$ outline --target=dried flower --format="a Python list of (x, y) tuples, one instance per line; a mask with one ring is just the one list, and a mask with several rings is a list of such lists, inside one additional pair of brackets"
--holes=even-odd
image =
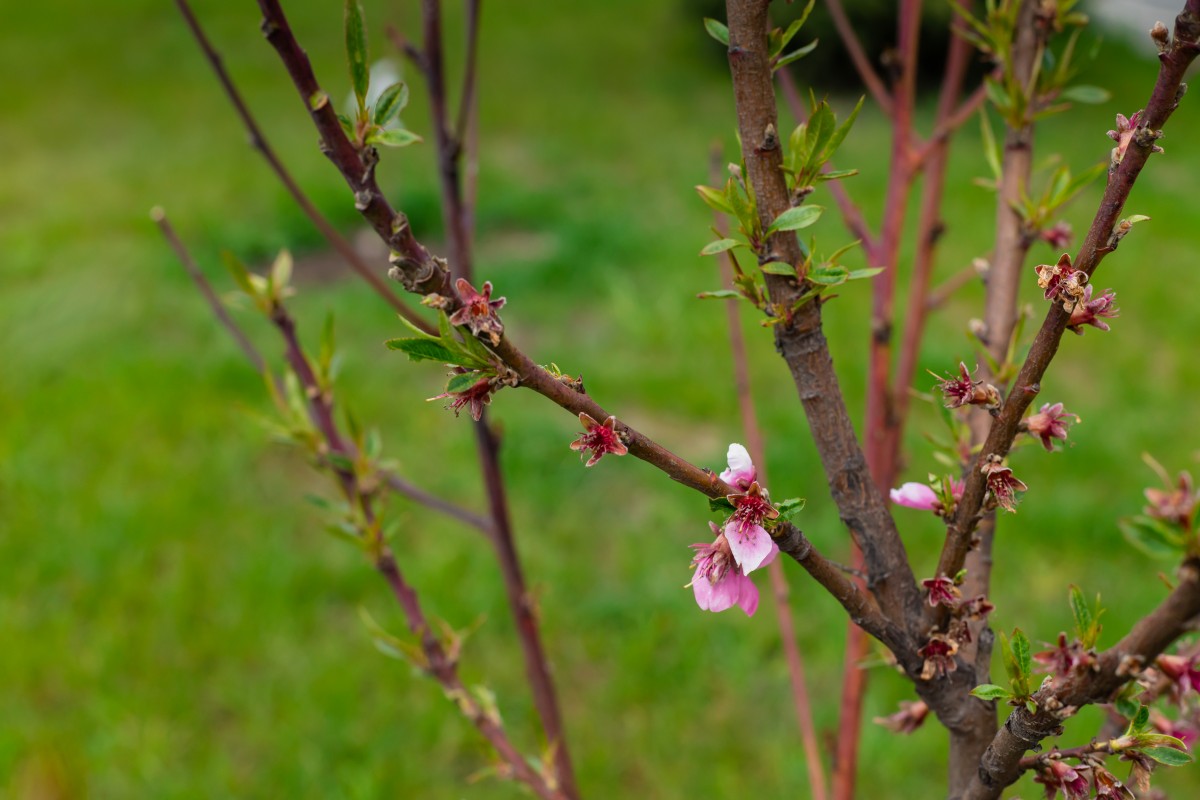
[(1076, 423), (1080, 421), (1078, 415), (1063, 411), (1063, 402), (1052, 404), (1044, 404), (1037, 413), (1029, 416), (1025, 421), (1026, 430), (1032, 435), (1040, 438), (1044, 447), (1048, 452), (1053, 450), (1052, 439), (1067, 440), (1068, 427), (1072, 420)]
[(484, 376), (467, 389), (456, 392), (447, 392), (428, 399), (429, 401), (446, 398), (452, 398), (451, 402), (444, 407), (453, 410), (456, 418), (464, 406), (468, 407), (472, 420), (480, 421), (485, 406), (490, 404), (492, 395), (496, 388), (493, 384), (490, 376)]
[(873, 722), (883, 726), (895, 733), (910, 734), (921, 726), (929, 714), (929, 706), (923, 701), (901, 701), (899, 711), (887, 717), (875, 717)]
[(998, 506), (1011, 513), (1016, 513), (1016, 492), (1027, 492), (1028, 486), (1014, 477), (1010, 468), (1002, 466), (1000, 458), (992, 455), (980, 469), (986, 475), (987, 487)]
[(1190, 530), (1200, 494), (1193, 490), (1192, 478), (1187, 471), (1179, 473), (1177, 485), (1167, 490), (1148, 488), (1143, 491), (1149, 505), (1143, 510), (1147, 515), (1176, 524)]
[(592, 454), (585, 466), (591, 467), (602, 457), (607, 454), (622, 456), (628, 453), (628, 448), (622, 441), (615, 428), (616, 420), (614, 416), (608, 417), (603, 424), (599, 423), (586, 413), (580, 412), (579, 419), (585, 430), (580, 434), (579, 438), (570, 444), (570, 449), (581, 452), (590, 450)]
[(928, 601), (930, 606), (935, 607), (940, 604), (953, 608), (961, 597), (961, 593), (951, 578), (941, 576), (936, 578), (923, 580), (922, 584), (928, 591)]
[(1065, 678), (1071, 675), (1074, 671), (1084, 668), (1090, 668), (1095, 662), (1095, 655), (1091, 652), (1085, 649), (1080, 641), (1068, 641), (1066, 633), (1060, 633), (1057, 642), (1057, 646), (1051, 649), (1034, 654), (1032, 658), (1044, 667), (1043, 671), (1055, 678)]
[(506, 304), (506, 298), (502, 297), (492, 300), (491, 295), (493, 287), (490, 281), (483, 283), (482, 293), (476, 291), (465, 279), (459, 278), (455, 284), (463, 305), (449, 317), (449, 323), (458, 326), (466, 325), (474, 335), (486, 335), (493, 345), (498, 345), (503, 331), (503, 325), (496, 312)]
[(736, 560), (745, 575), (768, 562), (773, 550), (777, 548), (770, 535), (762, 525), (764, 520), (779, 518), (780, 512), (772, 506), (763, 489), (757, 482), (753, 482), (745, 493), (728, 495), (727, 499), (734, 504), (735, 510), (726, 523), (724, 532)]
[(727, 455), (728, 469), (722, 472), (719, 477), (722, 481), (743, 491), (747, 490), (756, 479), (756, 469), (746, 448), (739, 443), (731, 443), (728, 448)]
[[(759, 598), (758, 590), (750, 579), (738, 568), (727, 539), (715, 524), (710, 522), (710, 526), (717, 538), (710, 544), (700, 543), (691, 545), (697, 551), (692, 562), (695, 569), (692, 580), (688, 585), (692, 587), (697, 603), (702, 610), (719, 612), (737, 605), (748, 615), (752, 616), (757, 609)], [(767, 558), (768, 563), (779, 550), (775, 547), (774, 552)]]
[(946, 408), (957, 408), (969, 405), (982, 405), (990, 407), (997, 407), (1001, 404), (999, 394), (995, 387), (982, 381), (972, 381), (971, 371), (960, 361), (960, 369), (958, 377), (948, 379), (934, 375), (940, 384), (939, 388), (943, 394)]
[(1038, 278), (1038, 286), (1044, 290), (1044, 296), (1048, 301), (1060, 296), (1066, 310), (1071, 311), (1085, 295), (1084, 285), (1089, 281), (1087, 274), (1072, 267), (1070, 255), (1064, 252), (1055, 265), (1042, 264), (1035, 267)]
[(1115, 306), (1115, 291), (1107, 289), (1098, 297), (1093, 300), (1093, 287), (1089, 285), (1084, 287), (1084, 293), (1078, 302), (1074, 305), (1067, 326), (1070, 330), (1078, 335), (1083, 335), (1082, 326), (1089, 325), (1104, 331), (1110, 331), (1110, 326), (1106, 323), (1100, 318), (1114, 318), (1119, 316), (1119, 308)]
[(1048, 243), (1053, 250), (1061, 251), (1069, 245), (1073, 233), (1071, 225), (1065, 221), (1060, 221), (1053, 226), (1042, 230), (1039, 235), (1042, 240)]
[(1134, 793), (1105, 768), (1097, 765), (1093, 767), (1093, 785), (1096, 792), (1095, 800), (1136, 800)]
[(1048, 759), (1039, 765), (1038, 772), (1033, 781), (1045, 785), (1045, 797), (1049, 800), (1053, 800), (1060, 789), (1067, 800), (1086, 800), (1089, 795), (1088, 780), (1079, 773), (1087, 768), (1081, 767), (1077, 770), (1069, 765), (1057, 759)]
[(939, 633), (934, 633), (924, 646), (917, 651), (918, 655), (925, 659), (921, 675), (921, 680), (929, 680), (935, 676), (941, 676), (956, 671), (957, 665), (954, 658), (959, 648), (959, 643)]

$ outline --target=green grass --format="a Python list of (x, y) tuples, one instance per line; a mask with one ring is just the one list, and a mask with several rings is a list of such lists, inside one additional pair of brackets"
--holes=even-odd
[[(0, 183), (0, 353), (0, 783), (13, 796), (37, 774), (94, 797), (519, 797), (512, 785), (465, 780), (488, 762), (482, 744), (430, 682), (375, 652), (356, 615), (360, 606), (397, 631), (403, 626), (381, 582), (357, 553), (323, 533), (320, 512), (303, 495), (334, 492), (296, 453), (271, 443), (254, 418), (269, 409), (260, 383), (212, 320), (148, 220), (147, 209), (161, 203), (221, 288), (220, 249), (260, 262), (282, 246), (309, 252), (321, 243), (255, 155), (170, 4), (138, 0), (74, 26), (25, 6), (0, 36), (0, 72), (13, 76), (0, 148), (11, 155)], [(624, 1), (549, 10), (544, 3), (487, 8), (481, 60), (483, 162), (480, 184), (478, 271), (510, 299), (504, 316), (515, 339), (537, 359), (583, 375), (597, 400), (688, 459), (716, 468), (739, 429), (721, 307), (692, 298), (716, 285), (715, 264), (697, 257), (710, 219), (690, 187), (706, 180), (711, 142), (732, 146), (731, 98), (719, 53), (677, 5)], [(807, 790), (773, 615), (700, 614), (686, 589), (688, 549), (706, 534), (705, 502), (637, 461), (608, 459), (586, 472), (567, 448), (578, 424), (531, 393), (511, 391), (494, 402), (523, 561), (536, 588), (582, 786), (588, 796), (804, 796)], [(1148, 449), (1174, 470), (1194, 464), (1198, 370), (1188, 343), (1199, 335), (1188, 176), (1200, 173), (1195, 104), (1183, 104), (1128, 208), (1150, 216), (1102, 266), (1097, 282), (1118, 288), (1123, 313), (1111, 333), (1068, 338), (1042, 394), (1085, 417), (1065, 452), (1020, 451), (1013, 466), (1032, 488), (1018, 516), (1004, 519), (997, 550), (995, 626), (1049, 641), (1069, 623), (1066, 584), (1104, 594), (1107, 644), (1163, 595), (1155, 563), (1124, 545), (1113, 519), (1136, 511), (1150, 475), (1137, 458)], [(306, 284), (293, 306), (312, 342), (327, 310), (339, 318), (344, 402), (380, 428), (404, 475), (479, 508), (481, 497), (469, 424), (422, 400), (440, 392), (440, 373), (379, 346), (402, 330), (388, 309), (355, 281)], [(538, 748), (512, 627), (490, 551), (476, 535), (398, 501), (398, 551), (429, 612), (461, 628), (484, 616), (463, 657), (465, 677), (495, 689), (510, 731), (531, 753)], [(225, 2), (198, 9), (286, 162), (324, 210), (349, 230), (355, 223), (350, 197), (325, 161), (248, 4)], [(801, 526), (830, 557), (845, 558), (847, 542), (830, 502), (790, 381), (762, 327), (746, 321), (760, 415), (774, 433), (768, 459), (774, 495), (809, 498)], [(1042, 152), (1063, 151), (1076, 169), (1107, 157), (1112, 116), (1143, 103), (1155, 68), (1111, 44), (1094, 77), (1122, 100), (1057, 116), (1040, 127)], [(938, 796), (946, 741), (934, 724), (902, 742), (868, 724), (861, 772), (862, 796)], [(788, 568), (820, 729), (835, 728), (843, 623), (839, 609), (796, 568)], [(970, 124), (953, 158), (940, 276), (989, 251), (993, 197), (969, 181), (986, 171)], [(826, 309), (828, 331), (855, 419), (861, 419), (868, 287), (855, 284)], [(380, 174), (428, 240), (439, 239), (433, 163), (427, 146), (389, 154)], [(293, 4), (294, 25), (333, 97), (347, 90), (337, 4)], [(866, 110), (838, 163), (863, 170), (848, 185), (874, 220), (881, 204), (886, 134), (876, 113)], [(973, 357), (963, 333), (982, 293), (972, 286), (934, 321), (920, 366), (940, 372)], [(919, 576), (932, 573), (941, 532), (930, 516), (897, 512)], [(866, 716), (888, 713), (912, 692), (901, 677), (877, 669)], [(933, 411), (918, 407), (908, 438), (911, 479), (935, 468), (919, 433), (937, 428)], [(1095, 186), (1067, 214), (1082, 233), (1099, 194)], [(281, 348), (255, 318), (238, 315), (272, 358)], [(426, 131), (425, 94), (416, 82), (409, 126)], [(815, 229), (822, 241), (841, 244), (848, 236), (831, 215)], [(376, 50), (387, 8), (370, 4)], [(1024, 297), (1041, 313), (1039, 294), (1027, 283)], [(1092, 733), (1072, 724), (1065, 745)], [(1195, 773), (1182, 773), (1171, 784), (1195, 786)]]

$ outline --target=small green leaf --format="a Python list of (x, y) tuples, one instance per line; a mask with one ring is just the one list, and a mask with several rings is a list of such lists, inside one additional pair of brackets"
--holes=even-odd
[(742, 243), (738, 239), (725, 238), (711, 242), (700, 251), (700, 256), (705, 256), (717, 254), (731, 249)]
[(805, 205), (790, 208), (779, 215), (770, 225), (765, 232), (767, 236), (777, 232), (792, 231), (809, 227), (819, 219), (824, 209), (820, 206), (810, 205)]
[(779, 511), (782, 518), (790, 519), (794, 515), (803, 510), (806, 504), (806, 499), (800, 498), (790, 498), (776, 504), (775, 508)]
[(424, 140), (412, 131), (401, 128), (395, 128), (384, 130), (376, 130), (367, 137), (367, 144), (377, 144), (390, 147), (404, 147)]
[(697, 293), (697, 298), (702, 299), (737, 299), (743, 296), (741, 293), (733, 290), (715, 290)]
[(1027, 680), (1032, 673), (1032, 656), (1030, 639), (1017, 627), (1013, 633), (1011, 641), (1013, 656), (1021, 676)]
[(1194, 760), (1192, 755), (1186, 752), (1170, 747), (1153, 746), (1140, 749), (1141, 753), (1159, 763), (1169, 766), (1181, 766), (1189, 763)]
[(1137, 736), (1138, 745), (1164, 746), (1181, 750), (1186, 750), (1187, 746), (1181, 739), (1165, 734), (1154, 734), (1146, 733)]
[(777, 275), (793, 277), (796, 275), (796, 269), (788, 263), (773, 261), (765, 264), (760, 268), (763, 273)]
[(258, 294), (251, 280), (251, 274), (248, 269), (235, 255), (228, 251), (222, 251), (222, 257), (223, 261), (238, 287), (246, 294), (251, 297), (257, 299)]
[(847, 280), (851, 281), (870, 278), (875, 276), (883, 272), (885, 268), (879, 267), (874, 268), (866, 268), (850, 271), (847, 275)]
[(810, 282), (824, 286), (835, 286), (846, 282), (850, 273), (846, 268), (838, 265), (813, 268), (805, 276)]
[(1089, 85), (1075, 85), (1064, 90), (1060, 95), (1063, 99), (1086, 104), (1098, 104), (1107, 102), (1111, 96), (1110, 92), (1100, 87)]
[(391, 85), (381, 93), (374, 107), (372, 117), (374, 123), (385, 128), (399, 113), (407, 105), (409, 94), (408, 86), (402, 81)]
[(365, 101), (369, 87), (369, 71), (367, 63), (367, 54), (366, 33), (362, 6), (358, 0), (345, 0), (345, 43), (354, 92), (358, 102), (360, 110), (365, 108)]
[(458, 363), (459, 360), (453, 352), (439, 341), (427, 338), (398, 338), (385, 341), (387, 349), (403, 351), (412, 361), (430, 360), (445, 364)]
[(983, 684), (974, 688), (969, 694), (985, 701), (993, 701), (1002, 699), (1006, 699), (1012, 696), (1010, 691), (1000, 686), (993, 684)]
[(729, 33), (726, 25), (712, 18), (704, 18), (704, 26), (709, 35), (714, 39), (727, 47), (729, 46)]
[(841, 170), (832, 170), (820, 173), (815, 178), (820, 182), (837, 180), (858, 175), (859, 169), (843, 169)]
[(270, 273), (270, 287), (277, 298), (289, 286), (293, 267), (293, 260), (289, 251), (285, 249), (280, 251), (273, 263)]
[(773, 69), (778, 70), (798, 60), (811, 53), (818, 46), (819, 40), (815, 39), (809, 44), (780, 57), (775, 63)]
[(708, 502), (711, 511), (719, 513), (726, 513), (734, 510), (735, 508), (732, 502), (725, 496), (715, 498), (710, 498)]
[(1142, 704), (1130, 722), (1129, 731), (1133, 733), (1140, 733), (1146, 730), (1149, 726), (1150, 714), (1150, 709)]
[(475, 372), (468, 372), (453, 375), (448, 382), (445, 390), (450, 393), (456, 393), (463, 392), (473, 387), (480, 379), (484, 377), (481, 373)]
[(706, 186), (695, 186), (696, 189), (705, 203), (715, 210), (731, 215), (734, 215), (734, 209), (723, 192), (717, 189)]

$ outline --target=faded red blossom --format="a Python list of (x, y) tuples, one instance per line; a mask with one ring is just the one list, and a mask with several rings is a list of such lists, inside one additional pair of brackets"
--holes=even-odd
[(1079, 416), (1064, 411), (1063, 402), (1052, 404), (1044, 404), (1037, 413), (1029, 416), (1025, 421), (1026, 430), (1032, 435), (1040, 438), (1044, 447), (1048, 452), (1053, 450), (1052, 439), (1067, 440), (1068, 426), (1073, 422), (1080, 422)]
[(961, 593), (951, 578), (941, 576), (931, 579), (922, 580), (922, 584), (928, 591), (928, 602), (931, 607), (935, 607), (940, 604), (949, 607), (954, 607), (961, 596)]
[(1011, 513), (1016, 513), (1016, 492), (1027, 492), (1028, 486), (1014, 477), (1010, 468), (1001, 465), (999, 458), (992, 456), (980, 469), (986, 476), (987, 488), (999, 507)]
[(1197, 664), (1198, 657), (1162, 654), (1157, 657), (1156, 664), (1165, 677), (1171, 680), (1175, 687), (1177, 696), (1181, 697), (1190, 691), (1200, 692), (1200, 668)]
[(1093, 766), (1093, 786), (1096, 792), (1095, 800), (1135, 800), (1135, 794), (1111, 773), (1101, 766)]
[(1051, 300), (1057, 297), (1061, 298), (1065, 309), (1071, 311), (1085, 294), (1084, 284), (1089, 280), (1087, 274), (1072, 267), (1070, 255), (1064, 252), (1055, 265), (1042, 264), (1035, 267), (1038, 278), (1038, 286), (1043, 289), (1045, 299)]
[(608, 417), (603, 424), (599, 423), (586, 413), (581, 411), (579, 419), (585, 430), (580, 434), (579, 438), (570, 444), (570, 449), (581, 452), (590, 450), (592, 454), (585, 466), (591, 467), (602, 457), (607, 454), (622, 456), (628, 453), (628, 448), (621, 440), (615, 428), (616, 420), (614, 416)]
[(1058, 637), (1057, 646), (1051, 649), (1034, 654), (1032, 658), (1044, 667), (1043, 671), (1058, 679), (1067, 677), (1077, 670), (1084, 668), (1090, 668), (1095, 662), (1095, 657), (1093, 653), (1084, 649), (1080, 641), (1068, 641), (1066, 633), (1060, 633)]
[(1093, 299), (1093, 287), (1089, 285), (1084, 287), (1084, 292), (1078, 303), (1074, 304), (1067, 327), (1076, 334), (1081, 336), (1084, 332), (1081, 327), (1089, 325), (1104, 331), (1110, 331), (1110, 326), (1101, 318), (1115, 318), (1119, 316), (1119, 309), (1115, 304), (1115, 291), (1106, 288), (1101, 295)]
[(763, 489), (757, 482), (752, 482), (745, 493), (728, 495), (727, 499), (734, 505), (735, 511), (726, 522), (724, 531), (736, 559), (745, 575), (767, 563), (775, 544), (762, 524), (766, 520), (779, 518), (780, 513), (770, 502)]
[(982, 381), (974, 381), (970, 371), (963, 362), (959, 362), (959, 376), (952, 378), (944, 378), (934, 375), (940, 384), (939, 388), (943, 395), (946, 408), (957, 408), (969, 405), (982, 405), (990, 407), (997, 407), (1001, 404), (999, 394), (995, 387)]
[(452, 398), (451, 402), (444, 407), (453, 410), (456, 418), (465, 405), (468, 409), (471, 416), (475, 421), (480, 421), (485, 406), (490, 404), (492, 395), (495, 389), (490, 377), (484, 376), (466, 390), (455, 392), (447, 392), (428, 399), (429, 401), (446, 398)]
[(1061, 251), (1069, 245), (1073, 233), (1071, 225), (1065, 221), (1060, 221), (1053, 226), (1042, 230), (1039, 235), (1041, 239), (1049, 244), (1052, 249)]
[(956, 671), (957, 667), (955, 657), (959, 648), (959, 643), (940, 633), (934, 633), (924, 646), (917, 651), (918, 655), (925, 659), (921, 675), (921, 680), (929, 680), (936, 676), (941, 676)]
[(965, 618), (972, 619), (981, 619), (989, 614), (996, 608), (983, 594), (976, 597), (965, 601), (960, 604), (958, 613)]
[(482, 293), (476, 291), (465, 279), (459, 278), (455, 285), (462, 303), (461, 307), (450, 316), (449, 321), (452, 325), (461, 326), (465, 325), (476, 335), (486, 335), (493, 345), (498, 345), (503, 331), (503, 325), (496, 312), (506, 304), (506, 297), (491, 300), (492, 284), (489, 280), (483, 284)]
[(887, 717), (877, 717), (873, 719), (874, 723), (881, 725), (895, 733), (904, 734), (910, 734), (920, 727), (928, 716), (930, 709), (924, 701), (901, 701), (899, 711)]
[(1048, 800), (1052, 800), (1060, 790), (1068, 800), (1086, 800), (1089, 795), (1088, 779), (1079, 773), (1087, 768), (1081, 767), (1078, 770), (1058, 759), (1048, 759), (1040, 764), (1034, 781), (1045, 785), (1045, 796)]
[(1192, 476), (1187, 471), (1179, 473), (1177, 485), (1167, 490), (1152, 488), (1145, 489), (1144, 494), (1149, 504), (1144, 510), (1147, 515), (1179, 525), (1186, 529), (1190, 529), (1200, 495), (1193, 490)]

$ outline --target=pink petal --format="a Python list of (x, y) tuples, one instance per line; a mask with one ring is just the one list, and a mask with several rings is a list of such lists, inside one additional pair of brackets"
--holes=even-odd
[(731, 485), (744, 490), (756, 480), (756, 471), (749, 454), (745, 447), (737, 443), (732, 443), (729, 447), (727, 453), (727, 460), (729, 468), (721, 473), (719, 477), (723, 481)]
[(891, 501), (898, 505), (921, 510), (933, 510), (939, 502), (937, 495), (931, 487), (920, 483), (911, 482), (903, 484), (899, 489), (891, 489), (890, 494)]
[(740, 586), (730, 578), (734, 576), (743, 577), (730, 570), (721, 581), (715, 584), (711, 583), (706, 576), (696, 576), (692, 582), (695, 598), (699, 607), (703, 610), (715, 612), (723, 611), (733, 606), (739, 599)]
[(759, 600), (759, 592), (752, 580), (745, 576), (736, 573), (732, 573), (733, 577), (731, 580), (737, 579), (740, 588), (737, 601), (738, 606), (749, 616), (753, 616), (758, 606)]
[(777, 551), (777, 547), (766, 530), (760, 526), (752, 524), (740, 525), (731, 518), (724, 530), (733, 556), (745, 575), (763, 565), (771, 554), (774, 547)]

